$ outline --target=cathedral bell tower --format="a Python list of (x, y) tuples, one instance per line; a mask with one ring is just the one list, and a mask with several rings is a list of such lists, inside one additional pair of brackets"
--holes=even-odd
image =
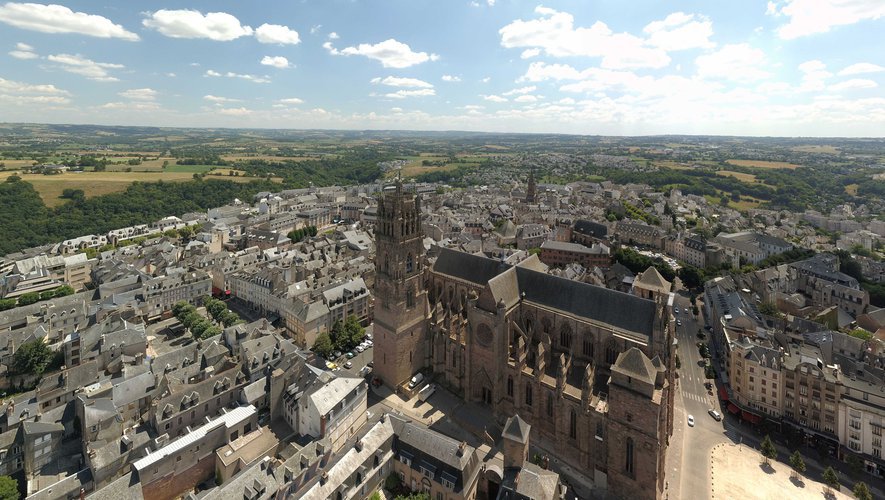
[(534, 176), (534, 167), (532, 167), (527, 183), (527, 188), (525, 201), (530, 204), (535, 203), (536, 199), (536, 184)]
[(379, 201), (377, 222), (375, 228), (376, 246), (374, 304), (374, 373), (386, 384), (394, 388), (406, 382), (426, 364), (425, 341), (427, 310), (427, 295), (424, 286), (423, 258), (424, 252), (420, 216), (420, 199), (416, 193), (405, 190), (398, 179), (395, 185), (386, 189)]

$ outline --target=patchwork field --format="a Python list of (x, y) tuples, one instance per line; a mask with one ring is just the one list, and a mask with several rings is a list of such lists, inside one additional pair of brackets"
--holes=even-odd
[(725, 170), (717, 171), (717, 175), (733, 177), (743, 182), (752, 183), (756, 181), (756, 177), (752, 174)]
[(794, 169), (802, 167), (801, 165), (794, 164), (786, 162), (758, 160), (749, 160), (731, 159), (726, 161), (726, 163), (739, 166), (776, 169)]
[(790, 148), (791, 150), (799, 152), (819, 153), (830, 154), (838, 154), (839, 150), (837, 147), (825, 145), (804, 145)]
[[(21, 176), (23, 180), (31, 183), (40, 195), (46, 205), (50, 207), (61, 205), (68, 200), (59, 198), (64, 189), (81, 189), (89, 197), (124, 191), (130, 184), (137, 181), (148, 182), (155, 182), (159, 180), (166, 182), (181, 182), (193, 179), (193, 173), (183, 172), (69, 172), (64, 174), (54, 175), (30, 174)], [(247, 177), (232, 177), (224, 176), (225, 179), (237, 182), (248, 182), (254, 179)]]
[(34, 164), (34, 160), (30, 159), (19, 160), (15, 159), (0, 159), (0, 163), (4, 164), (6, 170), (12, 170), (19, 169), (23, 167), (28, 167)]

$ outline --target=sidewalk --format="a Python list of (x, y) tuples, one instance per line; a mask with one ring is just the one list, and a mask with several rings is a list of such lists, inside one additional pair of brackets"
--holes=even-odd
[(677, 394), (675, 398), (673, 411), (674, 413), (674, 428), (670, 439), (665, 462), (665, 478), (667, 486), (664, 492), (664, 499), (670, 498), (677, 499), (681, 498), (681, 480), (682, 476), (680, 468), (682, 464), (684, 445), (684, 427), (680, 424), (686, 420), (685, 412), (681, 395)]

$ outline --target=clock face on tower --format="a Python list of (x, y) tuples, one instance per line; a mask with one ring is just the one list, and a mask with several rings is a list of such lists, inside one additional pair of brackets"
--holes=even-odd
[(483, 347), (487, 347), (491, 346), (493, 339), (493, 334), (491, 330), (488, 326), (484, 324), (480, 324), (476, 330), (476, 338), (479, 345)]

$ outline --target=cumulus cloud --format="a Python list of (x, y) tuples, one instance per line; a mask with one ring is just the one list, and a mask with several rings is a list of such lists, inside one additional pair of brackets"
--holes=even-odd
[(34, 59), (40, 57), (35, 52), (33, 47), (27, 44), (23, 43), (17, 43), (15, 50), (9, 52), (8, 54), (14, 58), (19, 59), (27, 60), (28, 59)]
[(217, 110), (217, 112), (224, 115), (233, 116), (244, 116), (252, 114), (252, 110), (242, 107), (237, 108), (222, 108)]
[(507, 98), (496, 95), (481, 95), (482, 98), (487, 101), (498, 103), (508, 102)]
[(33, 3), (20, 3), (10, 2), (0, 6), (0, 21), (18, 28), (52, 34), (70, 33), (102, 38), (116, 38), (131, 41), (139, 41), (139, 36), (102, 16), (73, 11), (67, 7), (55, 4), (46, 5)]
[(129, 101), (125, 102), (109, 102), (100, 106), (101, 109), (106, 110), (137, 112), (144, 111), (154, 111), (160, 109), (160, 107), (158, 103), (151, 101)]
[(157, 98), (158, 93), (156, 90), (149, 88), (141, 88), (137, 89), (130, 89), (119, 93), (118, 95), (127, 99), (133, 100), (144, 101), (151, 101)]
[(11, 101), (19, 99), (30, 102), (40, 102), (58, 104), (63, 104), (69, 102), (68, 97), (70, 93), (51, 84), (33, 84), (8, 80), (4, 79), (0, 76), (0, 98)]
[(885, 71), (885, 67), (870, 63), (857, 63), (849, 66), (838, 72), (838, 75), (843, 76), (872, 73)]
[(461, 82), (461, 78), (459, 76), (451, 75), (442, 75), (441, 79), (445, 82)]
[(538, 87), (531, 85), (533, 86), (526, 86), (514, 89), (503, 93), (502, 95), (507, 96), (511, 96), (515, 95), (526, 94), (535, 91)]
[(712, 48), (715, 44), (708, 39), (713, 35), (712, 22), (704, 16), (677, 12), (671, 14), (662, 20), (649, 23), (643, 30), (648, 36), (647, 43), (667, 51), (676, 51), (697, 48)]
[(304, 101), (302, 99), (293, 97), (292, 98), (288, 98), (280, 99), (277, 101), (282, 104), (291, 105), (298, 105), (303, 103)]
[(536, 57), (541, 54), (541, 49), (537, 48), (531, 48), (523, 51), (520, 55), (521, 59), (529, 59), (535, 57)]
[(260, 43), (271, 44), (286, 44), (295, 45), (301, 42), (298, 32), (282, 25), (267, 24), (263, 24), (255, 30), (255, 37)]
[(109, 74), (108, 70), (113, 69), (121, 69), (126, 66), (120, 64), (96, 62), (78, 54), (74, 55), (67, 54), (47, 55), (47, 60), (54, 63), (57, 63), (59, 68), (65, 71), (83, 76), (94, 81), (107, 82), (114, 82), (119, 80)]
[(431, 88), (421, 88), (423, 89), (407, 90), (401, 90), (391, 93), (385, 94), (385, 97), (397, 99), (401, 99), (411, 97), (422, 97), (431, 96), (435, 95), (435, 90)]
[(828, 90), (836, 92), (840, 91), (866, 89), (875, 88), (878, 86), (875, 81), (867, 79), (849, 79), (849, 80), (840, 82), (829, 86)]
[(260, 76), (248, 74), (243, 74), (232, 72), (221, 73), (210, 69), (205, 72), (204, 75), (206, 77), (221, 77), (234, 78), (246, 80), (255, 83), (270, 83), (270, 79), (266, 76)]
[(333, 40), (339, 39), (340, 38), (338, 34), (336, 32), (332, 32), (328, 34), (328, 39)]
[(670, 58), (663, 49), (646, 45), (643, 39), (628, 33), (615, 33), (605, 23), (598, 21), (588, 28), (574, 26), (574, 18), (571, 14), (540, 6), (534, 10), (538, 17), (530, 20), (516, 20), (500, 29), (501, 45), (506, 48), (524, 48), (541, 50), (549, 56), (558, 57), (585, 56), (602, 58), (601, 65), (607, 68), (660, 68), (669, 64)]
[(881, 0), (785, 0), (784, 5), (778, 10), (769, 4), (769, 11), (775, 10), (771, 14), (781, 14), (789, 20), (776, 30), (780, 38), (788, 40), (810, 35), (829, 32), (834, 27), (849, 25), (868, 20), (875, 20), (885, 17), (885, 3)]
[(375, 44), (364, 43), (339, 50), (333, 47), (330, 41), (322, 45), (333, 55), (340, 55), (344, 56), (359, 55), (381, 62), (383, 67), (400, 69), (409, 67), (429, 61), (436, 61), (439, 56), (435, 54), (423, 52), (415, 52), (406, 44), (393, 39), (389, 39)]
[(524, 103), (533, 103), (538, 101), (539, 97), (534, 95), (526, 94), (525, 95), (521, 95), (515, 98), (513, 102)]
[(148, 14), (148, 18), (143, 20), (143, 25), (148, 28), (154, 29), (165, 36), (173, 38), (196, 39), (208, 39), (218, 41), (228, 41), (254, 34), (251, 27), (242, 25), (236, 17), (230, 14), (222, 12), (211, 12), (204, 15), (200, 11), (187, 9), (175, 10), (162, 9)]
[(228, 103), (241, 102), (241, 99), (228, 98), (226, 97), (216, 96), (209, 94), (211, 95), (204, 95), (203, 99), (210, 102), (219, 104)]
[(289, 67), (289, 62), (287, 58), (282, 56), (264, 56), (260, 62), (260, 64), (274, 67), (279, 69), (283, 69)]
[(433, 88), (433, 85), (425, 81), (419, 79), (389, 76), (384, 78), (377, 77), (372, 79), (370, 83), (379, 84), (396, 87), (419, 88)]
[(696, 60), (697, 71), (699, 76), (706, 78), (740, 81), (752, 81), (767, 78), (770, 73), (761, 67), (766, 62), (766, 55), (762, 50), (752, 47), (746, 43), (726, 45), (714, 53), (699, 56)]

